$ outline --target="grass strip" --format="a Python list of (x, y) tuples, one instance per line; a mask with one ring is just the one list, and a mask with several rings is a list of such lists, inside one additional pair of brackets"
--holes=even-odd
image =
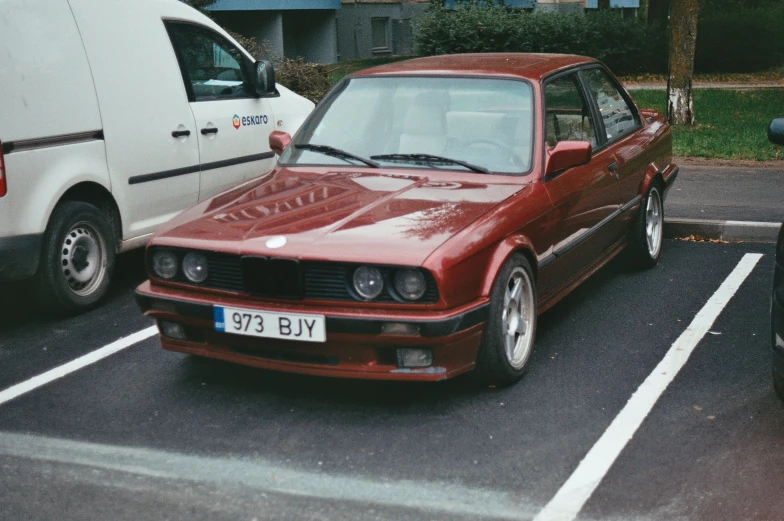
[[(675, 126), (673, 130), (673, 153), (678, 156), (718, 159), (775, 160), (784, 160), (784, 147), (770, 144), (767, 139), (767, 130), (770, 120), (776, 117), (784, 117), (784, 89), (736, 90), (705, 90), (693, 90), (693, 99), (696, 123), (693, 127)], [(650, 108), (666, 113), (666, 90), (629, 90), (639, 108)]]

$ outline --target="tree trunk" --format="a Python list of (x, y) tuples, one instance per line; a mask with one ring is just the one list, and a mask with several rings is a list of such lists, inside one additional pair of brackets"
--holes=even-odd
[(694, 68), (698, 15), (698, 0), (672, 0), (670, 13), (671, 33), (669, 52), (668, 98), (667, 113), (670, 124), (677, 125), (693, 125), (695, 120), (692, 98), (692, 80)]

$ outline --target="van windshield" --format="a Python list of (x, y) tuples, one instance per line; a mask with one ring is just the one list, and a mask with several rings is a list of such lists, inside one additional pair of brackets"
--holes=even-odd
[(349, 80), (334, 94), (318, 107), (281, 158), (281, 164), (298, 165), (370, 165), (458, 170), (511, 174), (524, 174), (530, 170), (532, 150), (532, 96), (530, 84), (522, 81), (486, 78), (426, 77), (362, 77)]

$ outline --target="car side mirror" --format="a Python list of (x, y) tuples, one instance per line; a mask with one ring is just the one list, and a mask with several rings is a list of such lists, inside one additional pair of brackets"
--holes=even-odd
[(262, 60), (255, 63), (255, 77), (254, 86), (256, 94), (261, 97), (265, 97), (276, 94), (276, 85), (274, 68), (270, 62)]
[(586, 141), (559, 141), (556, 146), (548, 151), (547, 156), (547, 163), (545, 172), (545, 176), (570, 168), (586, 164), (590, 162), (592, 157), (592, 147), (590, 142)]
[(784, 118), (776, 118), (771, 121), (768, 130), (768, 138), (771, 143), (780, 145), (784, 145)]
[(273, 152), (279, 156), (281, 156), (285, 150), (289, 145), (291, 141), (291, 137), (288, 133), (280, 131), (273, 131), (269, 137), (269, 144), (270, 148)]

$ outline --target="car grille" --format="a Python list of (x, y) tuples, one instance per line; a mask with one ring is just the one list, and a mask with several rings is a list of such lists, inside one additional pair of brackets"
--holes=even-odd
[[(201, 286), (222, 290), (250, 294), (256, 296), (286, 299), (300, 299), (346, 301), (362, 301), (351, 290), (350, 278), (358, 264), (298, 260), (235, 255), (213, 252), (202, 252), (207, 259), (209, 276)], [(386, 281), (384, 292), (373, 302), (401, 302), (389, 291), (395, 267), (376, 266), (382, 273)], [(435, 281), (429, 272), (424, 271), (428, 289), (425, 294), (417, 303), (435, 303), (438, 299), (438, 293)], [(181, 274), (177, 279), (178, 282), (190, 284)]]

